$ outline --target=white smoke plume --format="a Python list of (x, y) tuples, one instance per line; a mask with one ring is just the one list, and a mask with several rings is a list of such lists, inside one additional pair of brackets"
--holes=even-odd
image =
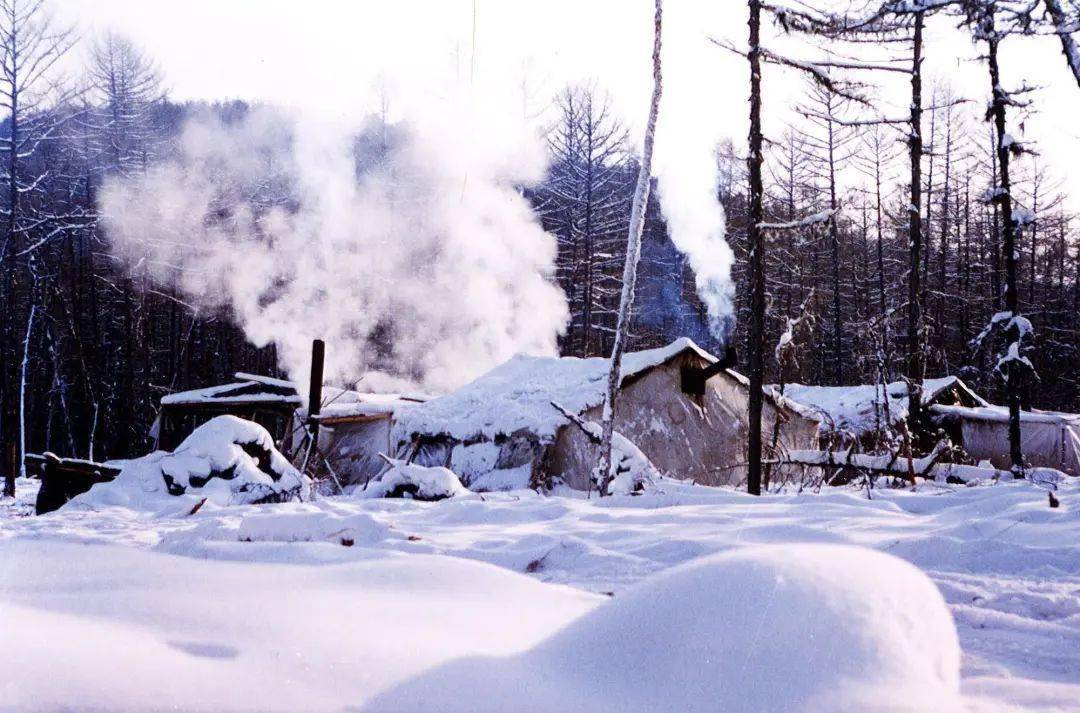
[(566, 299), (552, 278), (556, 247), (554, 239), (542, 230), (517, 187), (543, 178), (543, 152), (531, 141), (489, 146), (480, 129), (455, 133), (452, 121), (424, 126), (371, 122), (358, 136), (261, 108), (227, 125), (210, 115), (190, 120), (182, 131), (176, 156), (140, 176), (107, 180), (99, 196), (100, 209), (114, 255), (202, 307), (222, 311), (237, 322), (254, 345), (276, 344), (282, 367), (300, 384), (307, 378), (312, 338), (327, 340), (327, 379), (348, 385), (365, 376), (391, 374), (435, 391), (455, 387), (518, 352), (553, 355), (567, 319)]
[[(733, 252), (725, 240), (725, 215), (718, 197), (718, 168), (716, 151), (725, 129), (724, 114), (743, 109), (717, 86), (699, 79), (716, 70), (718, 49), (708, 43), (707, 28), (720, 26), (714, 10), (708, 10), (704, 3), (672, 2), (665, 4), (663, 60), (664, 86), (658, 125), (657, 153), (654, 165), (660, 203), (673, 243), (687, 257), (695, 275), (697, 292), (707, 309), (710, 331), (721, 343), (727, 343), (734, 325), (732, 268), (734, 261)], [(718, 8), (725, 3), (711, 3)]]

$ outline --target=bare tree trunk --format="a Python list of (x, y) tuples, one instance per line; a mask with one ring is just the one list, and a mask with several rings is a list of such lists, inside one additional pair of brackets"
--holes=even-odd
[[(999, 178), (998, 197), (1001, 207), (1003, 238), (1003, 252), (1005, 260), (1005, 309), (1010, 315), (1010, 321), (1007, 331), (1007, 339), (1010, 345), (1016, 344), (1018, 353), (1021, 337), (1019, 319), (1016, 237), (1016, 226), (1014, 222), (1009, 169), (1010, 149), (1006, 142), (1006, 104), (1008, 99), (1001, 83), (998, 56), (999, 38), (994, 27), (994, 18), (992, 8), (984, 18), (983, 34), (988, 44), (988, 63), (992, 93), (991, 112), (996, 132), (996, 151), (998, 160)], [(1024, 471), (1021, 444), (1021, 404), (1023, 389), (1023, 371), (1018, 363), (1019, 353), (1013, 358), (1010, 351), (1005, 367), (1009, 421), (1010, 460), (1014, 477), (1024, 477)]]
[(645, 134), (642, 157), (636, 184), (628, 232), (628, 240), (617, 326), (611, 355), (606, 396), (603, 411), (602, 436), (600, 459), (600, 494), (605, 495), (612, 478), (612, 441), (616, 400), (621, 381), (621, 363), (631, 319), (638, 263), (647, 204), (651, 186), (651, 168), (655, 131), (662, 88), (661, 65), (662, 13), (662, 0), (655, 0), (654, 37), (652, 60), (654, 84)]
[(910, 172), (909, 239), (908, 311), (907, 337), (908, 344), (907, 377), (909, 396), (909, 418), (914, 425), (922, 419), (922, 384), (923, 376), (922, 315), (920, 280), (922, 241), (921, 218), (921, 165), (923, 150), (922, 127), (922, 58), (924, 13), (918, 11), (915, 15), (911, 77), (912, 96), (910, 111), (910, 127), (909, 146)]
[[(938, 293), (934, 298), (935, 308), (936, 337), (939, 347), (936, 351), (947, 364), (945, 317), (946, 306), (944, 296), (946, 292), (946, 266), (948, 254), (949, 231), (951, 226), (952, 217), (950, 207), (953, 139), (952, 134), (952, 113), (947, 109), (944, 118), (946, 125), (946, 132), (944, 154), (944, 179), (942, 188), (939, 242)], [(926, 227), (928, 232), (932, 229), (929, 220)], [(929, 274), (926, 279), (930, 283)]]
[(838, 386), (844, 383), (844, 363), (843, 330), (841, 308), (841, 281), (839, 229), (837, 219), (838, 203), (837, 190), (834, 124), (831, 110), (827, 119), (828, 135), (827, 155), (829, 187), (829, 207), (832, 212), (828, 225), (830, 245), (832, 278), (833, 346), (833, 380)]
[(749, 259), (750, 312), (748, 367), (749, 375), (748, 493), (755, 495), (761, 495), (762, 448), (761, 435), (763, 402), (765, 281), (764, 276), (765, 242), (762, 228), (763, 208), (761, 102), (761, 95), (760, 0), (749, 0), (750, 17), (749, 22), (750, 111), (749, 150), (748, 161), (750, 198), (748, 227)]
[[(32, 300), (29, 310), (23, 347), (23, 354), (20, 371), (19, 392), (19, 429), (18, 452), (21, 458), (18, 464), (18, 473), (20, 477), (25, 477), (25, 462), (27, 427), (27, 407), (26, 403), (27, 397), (27, 375), (29, 367), (31, 347), (30, 349), (37, 306)], [(12, 487), (12, 495), (14, 495), (14, 487)]]
[(878, 306), (881, 323), (881, 341), (882, 349), (878, 351), (879, 366), (883, 383), (888, 383), (889, 373), (888, 351), (890, 344), (890, 323), (887, 309), (885, 277), (883, 211), (882, 186), (882, 173), (880, 143), (876, 141), (874, 159), (875, 195), (875, 214), (877, 242), (876, 247), (878, 294)]

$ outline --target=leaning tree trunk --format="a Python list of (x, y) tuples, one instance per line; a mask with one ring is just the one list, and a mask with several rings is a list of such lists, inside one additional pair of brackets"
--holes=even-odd
[[(1002, 250), (1005, 261), (1005, 310), (1010, 316), (1006, 337), (1009, 344), (1004, 367), (1009, 415), (1009, 435), (1011, 467), (1015, 477), (1023, 477), (1024, 473), (1021, 443), (1021, 406), (1024, 372), (1019, 360), (1022, 336), (1019, 317), (1016, 237), (1016, 226), (1014, 222), (1009, 169), (1010, 147), (1006, 141), (1006, 106), (1008, 99), (1001, 85), (998, 57), (999, 38), (995, 31), (993, 14), (987, 14), (983, 33), (988, 44), (988, 63), (992, 92), (991, 112), (996, 132), (996, 149), (999, 174), (999, 185), (996, 197), (1001, 206), (1003, 243)], [(1012, 354), (1012, 345), (1016, 345), (1016, 354)]]
[(604, 402), (599, 477), (599, 490), (601, 495), (605, 495), (612, 478), (612, 444), (615, 402), (621, 381), (621, 364), (630, 324), (646, 209), (651, 186), (651, 168), (655, 131), (662, 88), (661, 71), (662, 0), (655, 0), (654, 37), (652, 60), (654, 84), (644, 139), (643, 151), (632, 206), (628, 234), (628, 240), (617, 325), (610, 362), (606, 397)]
[(748, 58), (750, 66), (750, 119), (748, 164), (750, 196), (748, 229), (749, 257), (750, 316), (748, 353), (749, 399), (748, 467), (747, 486), (748, 492), (754, 495), (761, 495), (762, 453), (761, 430), (763, 404), (765, 283), (764, 276), (764, 235), (761, 225), (763, 218), (761, 95), (760, 0), (749, 0), (749, 47)]
[(909, 258), (907, 328), (908, 353), (906, 378), (909, 392), (909, 419), (912, 424), (918, 424), (922, 418), (922, 386), (924, 367), (922, 337), (922, 313), (920, 275), (922, 256), (921, 196), (921, 164), (923, 152), (922, 123), (922, 59), (924, 14), (919, 12), (915, 14), (911, 76), (912, 96), (910, 110), (909, 156), (910, 162), (910, 204), (908, 208), (909, 222)]
[(1062, 46), (1062, 51), (1066, 58), (1067, 65), (1080, 87), (1080, 49), (1071, 34), (1080, 28), (1080, 13), (1075, 17), (1069, 18), (1062, 6), (1060, 0), (1044, 0), (1046, 8), (1055, 28), (1055, 33), (1059, 36)]

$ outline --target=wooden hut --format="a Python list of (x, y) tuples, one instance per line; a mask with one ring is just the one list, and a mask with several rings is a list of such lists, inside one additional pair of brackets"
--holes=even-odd
[(235, 374), (236, 382), (170, 394), (161, 398), (159, 414), (149, 433), (156, 441), (158, 450), (172, 450), (198, 426), (218, 415), (232, 415), (259, 423), (269, 431), (279, 445), (288, 443), (294, 412), (303, 402), (294, 385), (289, 381), (239, 372)]

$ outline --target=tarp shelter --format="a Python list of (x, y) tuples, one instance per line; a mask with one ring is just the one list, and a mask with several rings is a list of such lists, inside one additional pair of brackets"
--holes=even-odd
[[(883, 389), (881, 385), (822, 386), (793, 383), (784, 386), (784, 398), (818, 415), (821, 421), (822, 446), (850, 445), (867, 437), (885, 426), (897, 426), (909, 416), (907, 383), (899, 381), (890, 383)], [(935, 405), (984, 406), (988, 403), (977, 395), (961, 380), (954, 376), (925, 379), (923, 386), (923, 403), (928, 406)]]
[[(1075, 476), (1080, 476), (1080, 414), (1032, 410), (1021, 412), (1021, 448), (1025, 463), (1030, 466), (1051, 467)], [(967, 454), (978, 460), (989, 460), (997, 469), (1008, 470), (1011, 465), (1008, 426), (1009, 416), (1007, 407), (991, 405), (972, 407), (934, 405), (929, 409), (937, 421), (946, 427), (955, 440), (959, 437), (960, 442)]]
[[(473, 489), (546, 486), (561, 482), (583, 490), (598, 459), (597, 447), (552, 406), (552, 402), (588, 420), (600, 422), (610, 360), (605, 358), (541, 357), (519, 355), (456, 391), (400, 413), (393, 431), (398, 457), (413, 457), (418, 464), (450, 467)], [(737, 483), (745, 477), (748, 392), (746, 378), (729, 369), (708, 380), (701, 396), (683, 391), (682, 368), (703, 368), (717, 360), (685, 337), (663, 347), (624, 355), (615, 428), (643, 451), (662, 474), (709, 484)], [(770, 439), (777, 412), (781, 414), (780, 447), (790, 449), (815, 447), (818, 422), (795, 408), (780, 404), (768, 394), (762, 428)]]
[[(366, 393), (324, 386), (321, 410), (317, 418), (319, 425), (318, 451), (340, 483), (346, 485), (365, 483), (387, 468), (379, 454), (392, 455), (391, 430), (395, 415), (425, 401), (429, 397), (421, 394), (394, 394)], [(306, 408), (296, 411), (296, 425), (292, 448), (294, 452), (303, 447), (302, 438), (305, 431), (300, 426), (307, 418)]]
[(157, 419), (151, 429), (150, 436), (156, 439), (158, 449), (172, 450), (198, 426), (218, 415), (232, 415), (259, 423), (270, 432), (279, 445), (287, 442), (294, 412), (303, 401), (290, 381), (239, 372), (234, 375), (236, 382), (166, 395), (160, 401), (161, 408)]

